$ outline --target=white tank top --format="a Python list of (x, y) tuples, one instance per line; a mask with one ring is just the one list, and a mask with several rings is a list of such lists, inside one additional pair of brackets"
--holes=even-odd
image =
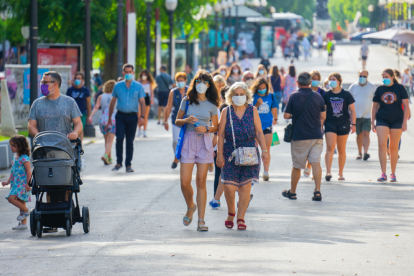
[(150, 83), (146, 83), (148, 84), (142, 84), (143, 87), (146, 94), (149, 94), (147, 95), (151, 96), (151, 90)]

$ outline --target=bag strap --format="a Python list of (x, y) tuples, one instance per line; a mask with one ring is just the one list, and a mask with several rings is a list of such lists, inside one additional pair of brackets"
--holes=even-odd
[(160, 75), (161, 78), (166, 86), (169, 87), (169, 85), (165, 80), (163, 77), (165, 75)]
[(231, 127), (233, 140), (233, 144), (235, 151), (236, 149), (235, 137), (234, 135), (233, 122), (231, 112), (232, 105), (231, 107), (230, 105), (229, 110), (230, 121)]
[(292, 124), (292, 130), (293, 128), (298, 120), (299, 120), (301, 115), (302, 115), (302, 113), (306, 108), (310, 102), (310, 101), (312, 98), (314, 94), (313, 90), (310, 96), (309, 96), (305, 105), (301, 110), (297, 116), (297, 119), (295, 121), (291, 120), (293, 121)]
[[(185, 113), (183, 117), (183, 119), (186, 118), (186, 114), (187, 114), (189, 104), (189, 100), (186, 100), (186, 108)], [(184, 96), (183, 100), (187, 99), (187, 96)]]

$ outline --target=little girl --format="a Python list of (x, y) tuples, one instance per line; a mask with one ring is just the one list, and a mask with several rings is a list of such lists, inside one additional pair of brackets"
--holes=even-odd
[(32, 188), (28, 186), (31, 176), (31, 169), (29, 157), (30, 151), (26, 137), (19, 135), (18, 136), (12, 137), (9, 142), (12, 152), (16, 153), (13, 159), (12, 164), (11, 174), (7, 182), (2, 182), (3, 187), (7, 185), (11, 184), (9, 195), (5, 198), (13, 205), (20, 209), (20, 213), (17, 219), (19, 224), (11, 229), (15, 230), (23, 230), (28, 229), (26, 222), (29, 215), (29, 210), (26, 206), (26, 202), (31, 202), (30, 192)]

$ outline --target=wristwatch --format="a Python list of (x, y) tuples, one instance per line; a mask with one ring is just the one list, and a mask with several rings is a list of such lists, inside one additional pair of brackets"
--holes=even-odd
[(207, 125), (206, 127), (206, 133), (210, 132), (209, 131), (209, 127)]
[(350, 125), (356, 126), (356, 124), (352, 124)]

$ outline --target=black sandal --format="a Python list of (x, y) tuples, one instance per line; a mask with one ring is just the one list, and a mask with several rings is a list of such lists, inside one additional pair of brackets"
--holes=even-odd
[(314, 196), (312, 198), (313, 201), (320, 201), (322, 200), (322, 196), (320, 192), (319, 191), (315, 191), (314, 194)]
[(292, 200), (296, 200), (297, 199), (296, 197), (296, 193), (291, 193), (290, 190), (286, 190), (288, 191), (283, 191), (282, 194), (283, 196)]
[(325, 177), (326, 181), (330, 181), (332, 177), (332, 175), (330, 174), (328, 175), (327, 173)]

